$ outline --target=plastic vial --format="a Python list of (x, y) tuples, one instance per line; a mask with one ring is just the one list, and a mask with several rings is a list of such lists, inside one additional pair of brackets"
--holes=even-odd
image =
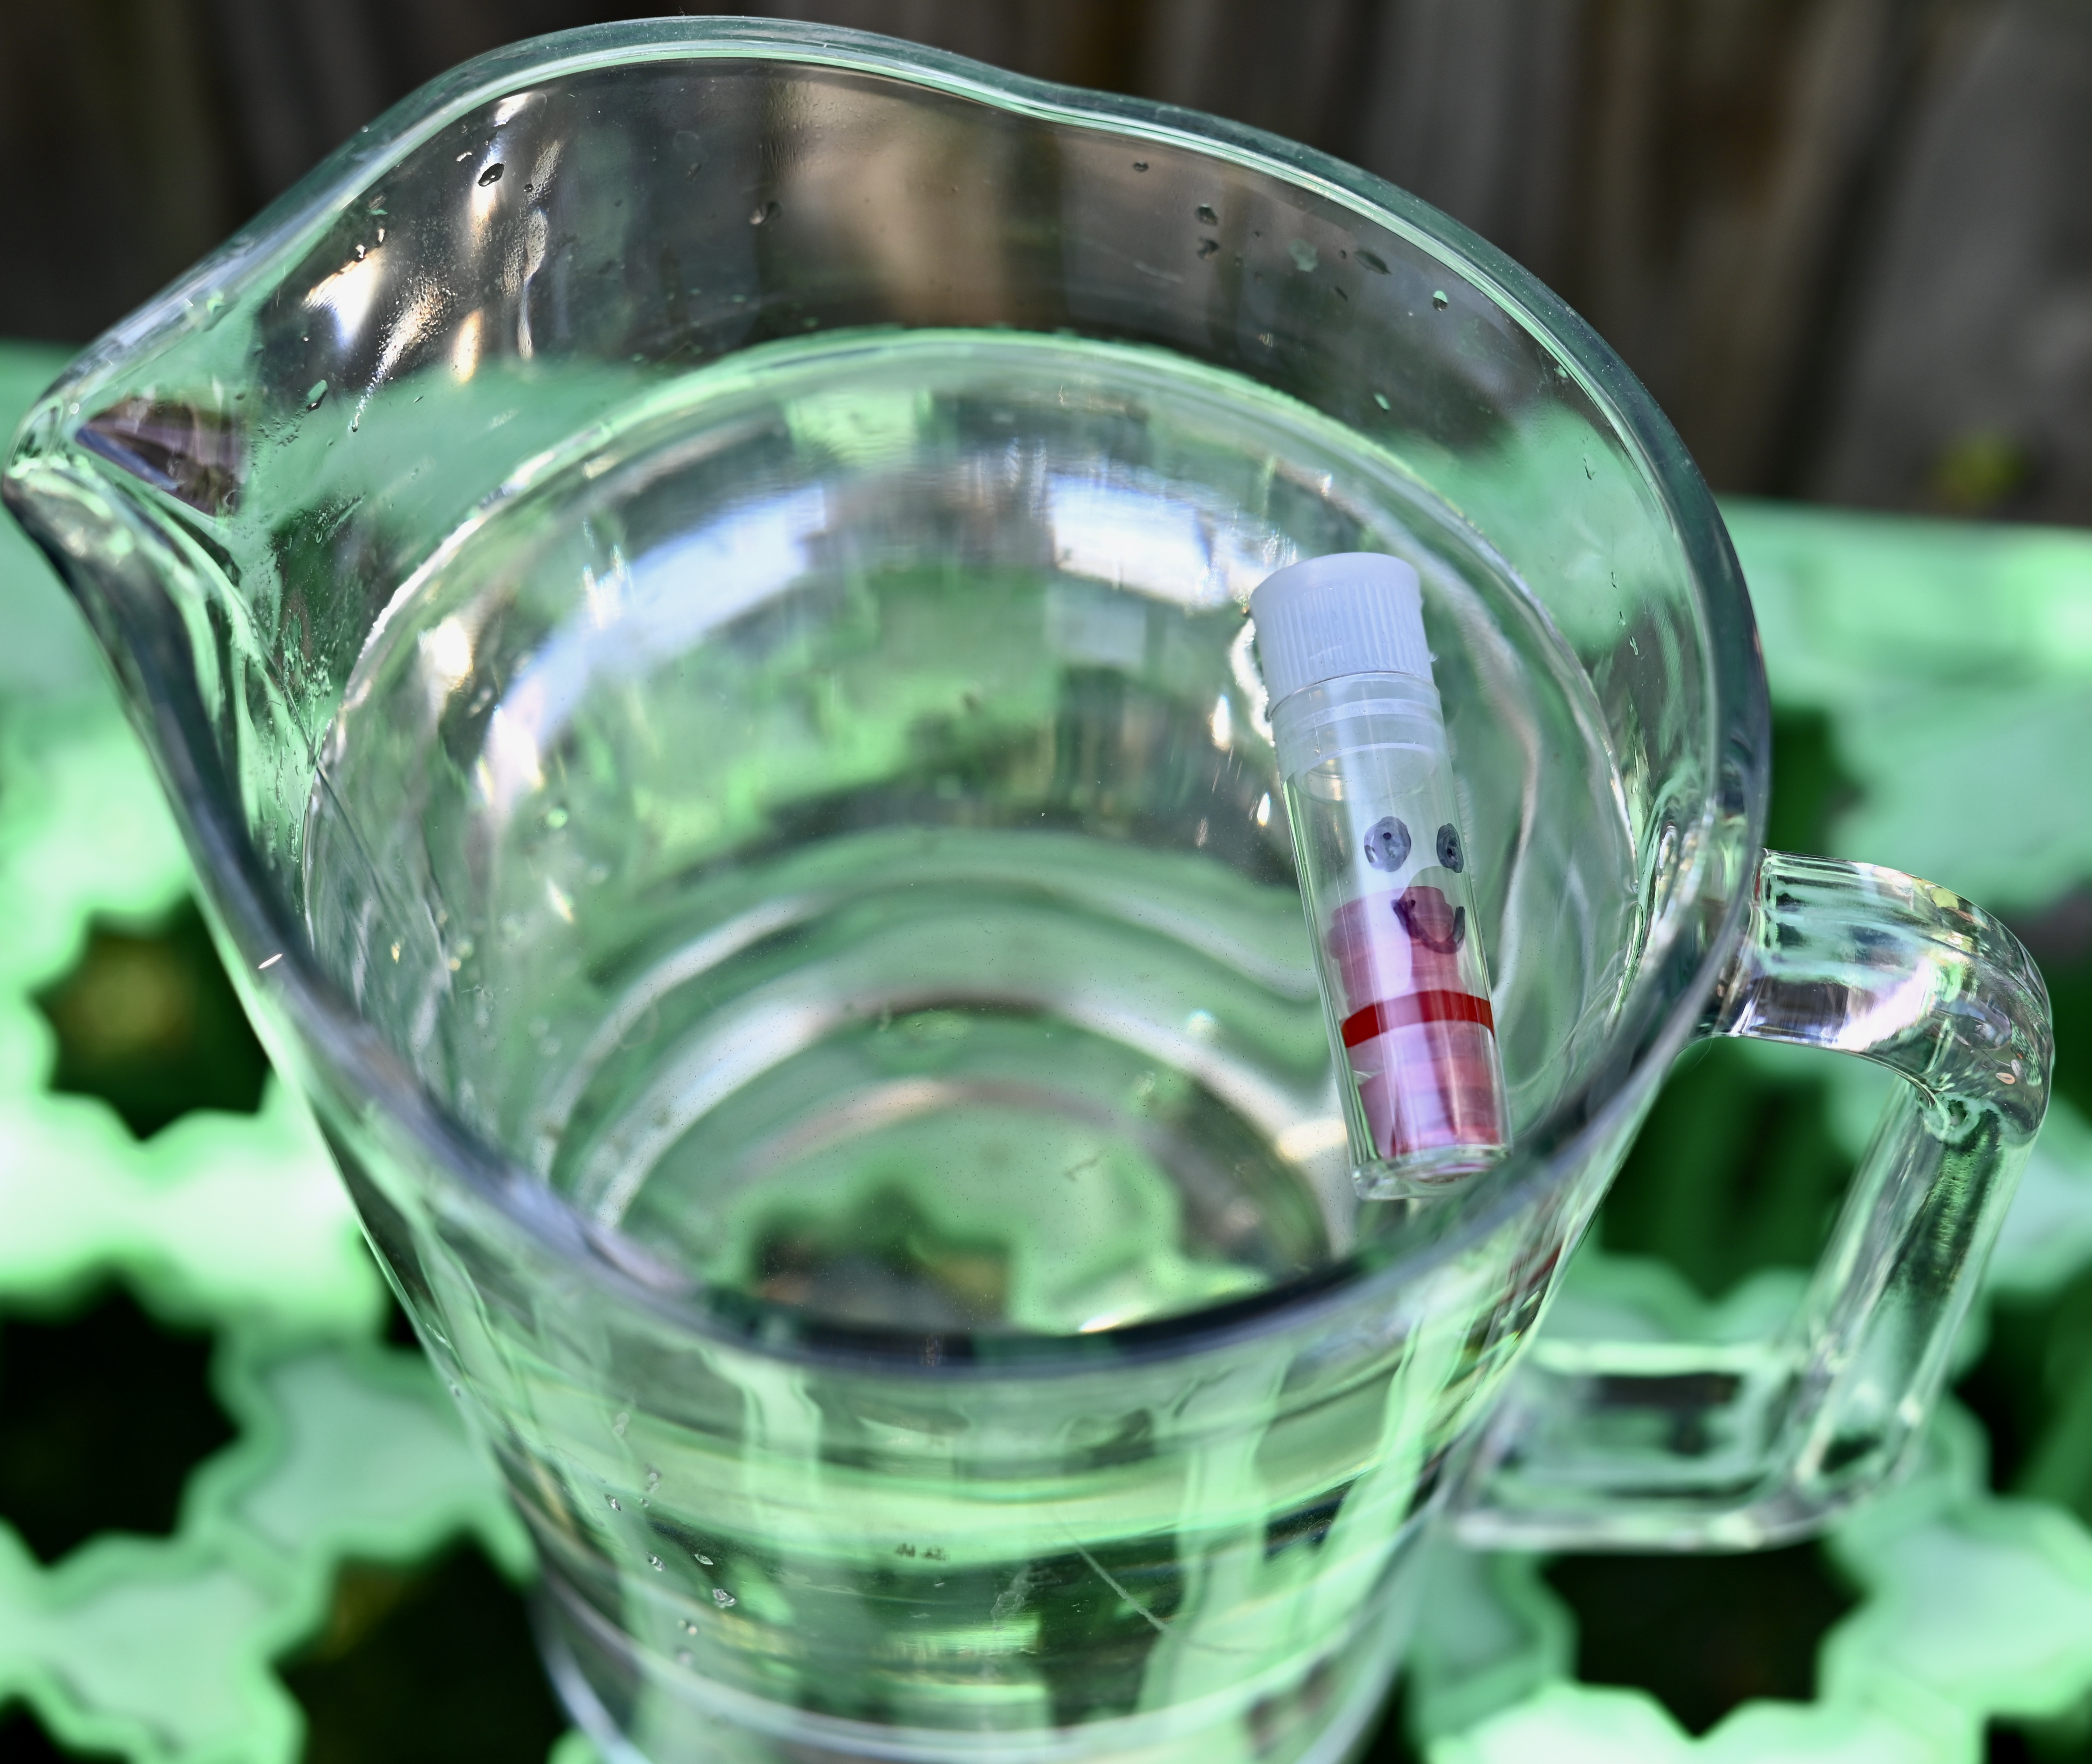
[(1379, 554), (1338, 554), (1293, 565), (1269, 577), (1251, 596), (1259, 656), (1337, 1067), (1356, 1180), (1362, 1194), (1377, 1199), (1423, 1193), (1495, 1162), (1510, 1139), (1487, 972), (1437, 692), (1422, 621), (1420, 576), (1410, 564)]

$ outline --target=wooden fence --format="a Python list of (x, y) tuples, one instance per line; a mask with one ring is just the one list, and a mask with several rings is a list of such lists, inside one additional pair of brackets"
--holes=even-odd
[[(747, 10), (890, 32), (1051, 78), (1149, 94), (1239, 118), (1326, 148), (1407, 186), (1472, 225), (1552, 282), (1623, 352), (1673, 416), (1717, 487), (1901, 508), (2092, 523), (2092, 0), (780, 0)], [(577, 0), (13, 0), (0, 11), (0, 153), (11, 169), (10, 248), (0, 256), (0, 333), (80, 339), (142, 298), (383, 106), (450, 63), (501, 41), (631, 11)]]

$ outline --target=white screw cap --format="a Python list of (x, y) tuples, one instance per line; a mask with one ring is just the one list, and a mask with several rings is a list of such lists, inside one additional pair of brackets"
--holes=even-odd
[(1380, 554), (1342, 553), (1306, 560), (1273, 572), (1254, 590), (1250, 598), (1259, 662), (1273, 707), (1302, 688), (1327, 680), (1364, 673), (1397, 672), (1432, 680), (1431, 658), (1422, 622), (1420, 581), (1416, 568), (1401, 559)]

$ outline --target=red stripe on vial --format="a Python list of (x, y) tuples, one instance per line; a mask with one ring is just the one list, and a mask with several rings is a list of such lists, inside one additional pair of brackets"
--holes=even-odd
[(1467, 992), (1435, 989), (1407, 994), (1395, 999), (1378, 1001), (1354, 1012), (1342, 1024), (1341, 1033), (1344, 1046), (1350, 1048), (1395, 1029), (1433, 1022), (1465, 1022), (1478, 1024), (1493, 1033), (1493, 1016), (1489, 1000)]
[(1396, 895), (1357, 899), (1337, 909), (1328, 928), (1328, 947), (1342, 976), (1346, 1011), (1340, 1032), (1375, 1152), (1392, 1160), (1420, 1152), (1501, 1147), (1506, 1137), (1494, 1056), (1493, 1010), (1463, 972), (1463, 919), (1441, 890), (1420, 884)]

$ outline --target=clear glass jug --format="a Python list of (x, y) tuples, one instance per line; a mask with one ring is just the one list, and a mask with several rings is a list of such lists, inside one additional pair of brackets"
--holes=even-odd
[[(662, 19), (547, 38), (475, 62), (408, 101), (75, 366), (21, 430), (4, 488), (94, 623), (184, 826), (223, 944), (278, 1066), (311, 1101), (397, 1291), (538, 1539), (547, 1655), (568, 1704), (615, 1758), (1334, 1760), (1364, 1732), (1419, 1616), (1419, 1548), (1439, 1525), (1494, 1544), (1734, 1548), (1799, 1535), (1882, 1482), (1907, 1457), (2046, 1100), (2051, 1039), (2041, 979), (2012, 937), (1965, 900), (1892, 871), (1761, 852), (1768, 715), (1748, 603), (1714, 507), (1675, 436), (1611, 352), (1519, 268), (1404, 193), (1309, 151), (1210, 118), (1045, 86), (880, 38), (772, 24)], [(1505, 1162), (1429, 1199), (1369, 1200), (1353, 1185), (1244, 604), (1263, 573), (1337, 550), (1391, 551), (1421, 572), (1515, 1132)], [(1535, 1341), (1551, 1292), (1674, 1055), (1705, 1035), (1749, 1035), (1857, 1053), (1904, 1076), (1799, 1314), (1761, 1343)]]

